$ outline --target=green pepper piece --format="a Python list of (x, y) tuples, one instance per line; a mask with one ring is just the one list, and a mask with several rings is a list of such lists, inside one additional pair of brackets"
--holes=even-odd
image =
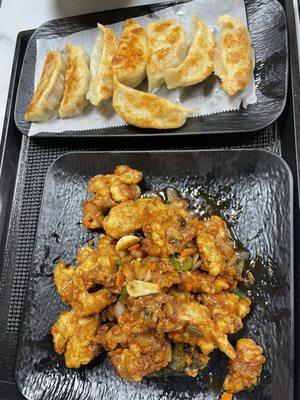
[(187, 327), (187, 331), (191, 334), (197, 336), (203, 336), (203, 332), (197, 327), (193, 325), (188, 325)]
[(179, 261), (176, 256), (172, 256), (170, 257), (169, 258), (169, 259), (172, 264), (177, 271), (177, 268), (181, 267), (181, 265)]
[(237, 294), (238, 295), (240, 299), (246, 299), (247, 297), (243, 292), (236, 288), (235, 289), (233, 288), (234, 289), (229, 289), (228, 292)]

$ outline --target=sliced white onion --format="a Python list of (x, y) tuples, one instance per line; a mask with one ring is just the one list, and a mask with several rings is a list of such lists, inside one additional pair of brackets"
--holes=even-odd
[(151, 262), (159, 262), (160, 260), (160, 258), (155, 256), (150, 256), (149, 259)]
[(200, 254), (198, 253), (196, 253), (193, 258), (193, 264), (196, 264), (197, 260), (198, 261)]
[(202, 260), (200, 260), (196, 262), (191, 269), (192, 273), (193, 272), (200, 268), (202, 264)]
[(152, 277), (152, 273), (150, 269), (149, 268), (144, 278), (144, 279), (145, 282), (149, 282), (150, 281)]
[(122, 315), (125, 310), (126, 312), (126, 307), (122, 303), (118, 301), (115, 305), (114, 308), (114, 312), (116, 317), (118, 318)]
[(142, 281), (138, 280), (133, 280), (126, 285), (126, 287), (128, 294), (132, 297), (137, 297), (144, 296), (152, 294), (159, 293), (160, 291), (159, 285), (149, 282)]

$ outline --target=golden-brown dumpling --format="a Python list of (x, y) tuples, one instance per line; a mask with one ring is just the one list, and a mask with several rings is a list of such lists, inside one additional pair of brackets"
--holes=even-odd
[(193, 21), (194, 23), (194, 35), (187, 55), (181, 64), (176, 67), (167, 69), (166, 71), (165, 78), (167, 86), (170, 89), (181, 86), (188, 86), (196, 84), (203, 81), (213, 72), (214, 66), (214, 57), (216, 41), (214, 35), (207, 25), (196, 16)]
[(25, 113), (25, 120), (30, 121), (38, 121), (36, 122), (46, 121), (57, 112), (59, 106), (63, 95), (64, 85), (64, 80), (66, 68), (65, 62), (63, 57), (59, 51), (55, 50), (49, 52), (47, 54), (42, 74), (35, 93)]
[(174, 67), (180, 64), (186, 56), (187, 50), (187, 46), (185, 34), (183, 27), (175, 20), (169, 19), (171, 20), (160, 20), (149, 23), (147, 30), (148, 37), (149, 55), (147, 66), (148, 85), (150, 90), (156, 87), (160, 87), (164, 82), (166, 69)]
[(113, 107), (118, 114), (128, 123), (141, 128), (168, 129), (181, 127), (186, 121), (187, 117), (192, 111), (153, 94), (147, 93), (130, 88), (122, 84), (114, 77)]
[(246, 88), (249, 83), (252, 71), (254, 67), (253, 62), (253, 52), (250, 35), (246, 26), (237, 19), (228, 15), (224, 15), (218, 19), (218, 24), (220, 27), (220, 36), (216, 51), (215, 60), (215, 66), (214, 70), (221, 80), (221, 86), (231, 97), (241, 90)]
[(146, 68), (148, 53), (147, 37), (144, 28), (133, 20), (128, 18), (125, 23), (120, 39), (118, 48), (113, 58), (113, 71), (120, 82), (130, 87), (136, 87), (143, 81), (146, 76)]
[(63, 98), (58, 112), (60, 118), (65, 118), (74, 117), (82, 113), (88, 104), (86, 98), (86, 94), (88, 89), (90, 72), (89, 71), (89, 57), (85, 51), (81, 46), (67, 45), (66, 44), (65, 49), (67, 53), (67, 68)]
[(112, 29), (106, 27), (98, 23), (99, 32), (94, 45), (90, 61), (90, 79), (89, 88), (86, 97), (93, 105), (98, 106), (103, 101), (111, 97), (113, 92), (113, 83), (112, 60), (118, 46), (118, 39)]

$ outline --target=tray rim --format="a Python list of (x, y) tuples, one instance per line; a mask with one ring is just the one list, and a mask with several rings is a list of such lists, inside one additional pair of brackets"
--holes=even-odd
[(45, 183), (53, 168), (60, 161), (69, 156), (73, 156), (83, 154), (140, 154), (181, 153), (179, 154), (188, 153), (238, 153), (242, 152), (257, 153), (266, 153), (271, 159), (275, 159), (284, 167), (288, 174), (289, 194), (289, 217), (291, 223), (289, 227), (290, 237), (290, 242), (289, 246), (290, 252), (290, 261), (289, 266), (291, 281), (291, 286), (288, 297), (291, 305), (291, 330), (290, 335), (291, 343), (289, 351), (292, 364), (291, 369), (293, 377), (290, 387), (290, 392), (293, 396), (287, 400), (294, 400), (295, 380), (295, 301), (295, 277), (294, 268), (295, 264), (294, 231), (295, 220), (294, 215), (294, 180), (292, 172), (287, 162), (277, 154), (269, 150), (262, 148), (231, 148), (229, 149), (186, 149), (172, 150), (168, 149), (156, 150), (132, 150), (90, 151), (72, 151), (64, 153), (55, 159), (49, 166), (45, 175), (44, 183), (38, 218), (37, 227), (34, 240), (29, 272), (27, 281), (23, 306), (20, 320), (20, 324), (16, 349), (16, 359), (14, 371), (15, 384), (24, 398), (30, 400), (30, 397), (26, 397), (20, 385), (16, 372), (21, 352), (20, 351), (24, 327), (24, 322), (26, 318), (27, 304), (27, 300), (29, 289), (29, 283), (32, 277), (33, 271), (32, 266), (37, 242), (38, 230), (42, 216), (42, 210), (46, 201)]
[[(19, 125), (19, 121), (16, 117), (17, 111), (16, 103), (13, 112), (14, 121), (19, 131), (25, 136), (33, 138), (55, 138), (59, 137), (64, 138), (89, 138), (93, 137), (114, 138), (135, 137), (133, 138), (153, 137), (151, 136), (159, 137), (196, 136), (194, 135), (209, 136), (233, 133), (254, 133), (265, 128), (275, 122), (280, 117), (284, 110), (287, 102), (287, 96), (289, 84), (290, 53), (289, 48), (289, 37), (287, 15), (286, 11), (278, 0), (271, 0), (280, 8), (284, 18), (286, 29), (286, 66), (285, 70), (286, 76), (286, 80), (284, 97), (281, 108), (277, 113), (273, 115), (267, 125), (263, 124), (256, 128), (250, 127), (232, 131), (229, 128), (225, 130), (212, 130), (208, 132), (194, 131), (181, 132), (179, 128), (171, 130), (160, 130), (135, 128), (138, 132), (131, 132), (124, 134), (100, 134), (105, 129), (113, 129), (116, 127), (91, 129), (75, 131), (53, 132), (45, 132), (41, 131), (33, 136), (29, 136), (27, 132)], [(72, 19), (78, 17), (86, 17), (102, 13), (109, 14), (111, 11), (122, 10), (138, 9), (144, 6), (159, 6), (163, 3), (155, 0), (155, 2), (144, 5), (138, 5), (119, 8), (114, 8), (107, 10), (75, 15), (67, 17), (48, 20), (35, 29), (28, 42), (22, 64), (20, 75), (21, 76), (26, 59), (28, 50), (28, 44), (34, 40), (36, 45), (36, 35), (49, 24), (56, 22), (60, 22)], [(170, 0), (165, 2), (163, 9), (170, 7), (174, 5), (194, 1), (192, 0)], [(21, 80), (19, 80), (17, 89), (16, 100), (18, 97), (19, 87)], [(91, 134), (94, 130), (98, 134)], [(123, 125), (124, 128), (132, 125)], [(257, 105), (258, 104), (250, 105), (248, 107)], [(195, 119), (200, 117), (191, 117)], [(216, 114), (223, 114), (226, 112)], [(86, 132), (86, 134), (81, 133)]]

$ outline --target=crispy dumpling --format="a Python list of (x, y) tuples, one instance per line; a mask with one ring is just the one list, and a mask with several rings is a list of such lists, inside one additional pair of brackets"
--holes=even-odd
[(99, 32), (94, 45), (90, 61), (90, 79), (89, 88), (86, 97), (93, 105), (98, 106), (101, 102), (110, 98), (113, 92), (113, 83), (112, 60), (118, 46), (118, 39), (112, 29), (107, 28), (100, 24), (98, 24)]
[(192, 111), (158, 96), (133, 89), (122, 84), (114, 77), (113, 107), (118, 114), (128, 123), (141, 128), (168, 129), (181, 127), (186, 121), (187, 117)]
[(88, 104), (86, 98), (89, 82), (89, 57), (85, 51), (81, 46), (67, 45), (66, 44), (65, 49), (67, 53), (67, 68), (63, 98), (58, 111), (60, 118), (65, 118), (74, 117), (82, 113)]
[(113, 71), (119, 81), (128, 86), (133, 88), (139, 85), (143, 81), (146, 76), (146, 68), (148, 53), (147, 37), (144, 28), (132, 19), (125, 20), (124, 28), (120, 39), (118, 48), (113, 58)]
[(66, 68), (65, 62), (63, 57), (59, 51), (56, 50), (48, 52), (41, 77), (33, 97), (25, 113), (25, 120), (30, 121), (38, 121), (36, 122), (46, 121), (56, 113), (59, 107), (63, 95), (64, 85), (64, 80)]
[(176, 67), (167, 69), (166, 71), (165, 78), (168, 89), (170, 89), (181, 86), (188, 86), (196, 84), (203, 81), (213, 72), (214, 66), (214, 56), (216, 41), (214, 35), (207, 25), (196, 16), (193, 21), (194, 25), (194, 35), (187, 55), (181, 64)]
[(252, 72), (254, 68), (253, 57), (253, 52), (250, 34), (246, 26), (237, 19), (228, 15), (224, 15), (218, 19), (218, 25), (221, 27), (220, 32), (220, 37), (217, 46), (215, 57), (215, 66), (214, 70), (216, 75), (221, 79), (221, 86), (231, 97), (241, 90), (245, 89), (249, 83)]
[(147, 30), (148, 37), (149, 55), (147, 66), (148, 85), (150, 90), (154, 88), (159, 87), (164, 83), (166, 69), (175, 67), (181, 63), (185, 57), (187, 52), (187, 46), (185, 34), (183, 27), (175, 20), (169, 19), (171, 20), (160, 20), (149, 23)]

